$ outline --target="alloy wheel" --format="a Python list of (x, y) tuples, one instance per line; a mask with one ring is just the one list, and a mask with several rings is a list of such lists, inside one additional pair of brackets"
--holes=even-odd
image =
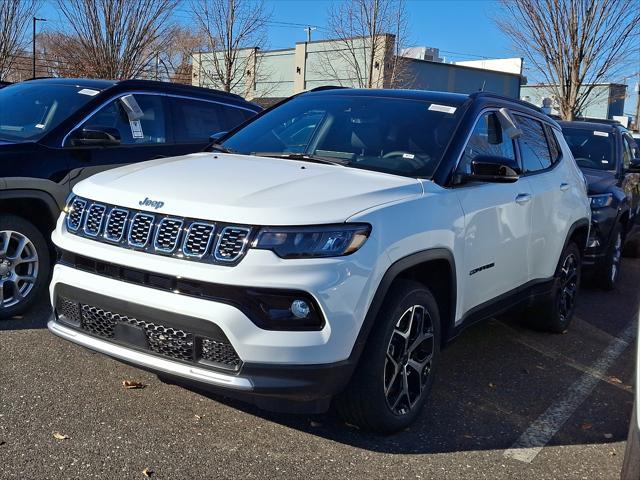
[(575, 304), (578, 287), (578, 277), (579, 259), (573, 254), (569, 254), (565, 259), (562, 265), (559, 277), (560, 284), (559, 301), (559, 312), (563, 322), (571, 317)]
[(22, 233), (9, 230), (0, 231), (0, 308), (7, 308), (16, 305), (24, 300), (34, 288), (38, 273), (39, 263), (37, 251), (32, 241)]
[(384, 392), (388, 408), (396, 415), (403, 415), (409, 412), (419, 401), (428, 382), (431, 373), (435, 342), (433, 323), (431, 317), (423, 305), (414, 305), (405, 311), (396, 322), (387, 348), (384, 369)]

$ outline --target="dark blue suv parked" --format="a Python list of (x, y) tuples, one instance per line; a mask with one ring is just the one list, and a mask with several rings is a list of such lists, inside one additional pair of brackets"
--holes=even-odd
[(630, 133), (619, 122), (587, 121), (559, 122), (563, 129), (563, 133), (577, 163), (587, 179), (592, 211), (592, 221), (589, 241), (583, 262), (599, 285), (607, 290), (613, 289), (619, 277), (620, 265), (623, 252), (635, 257), (640, 256), (640, 160), (640, 151)]
[(38, 79), (10, 85), (0, 89), (0, 319), (22, 313), (46, 285), (50, 270), (51, 247), (48, 238), (71, 187), (80, 180), (100, 171), (126, 164), (196, 152), (208, 146), (210, 135), (232, 129), (255, 115), (261, 108), (236, 95), (192, 86), (137, 80), (115, 81), (64, 79)]

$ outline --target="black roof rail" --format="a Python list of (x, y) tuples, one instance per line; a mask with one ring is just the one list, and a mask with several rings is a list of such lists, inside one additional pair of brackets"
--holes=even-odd
[(601, 119), (590, 117), (574, 117), (573, 121), (581, 122), (596, 123), (612, 125), (622, 125), (620, 121), (612, 119)]
[(341, 89), (345, 89), (348, 87), (329, 85), (325, 86), (322, 86), (316, 87), (310, 90), (307, 91), (309, 92), (315, 92), (329, 90)]
[(478, 91), (468, 95), (472, 98), (494, 98), (518, 104), (525, 106), (534, 110), (541, 113), (544, 113), (541, 108), (527, 101), (505, 96), (491, 92)]

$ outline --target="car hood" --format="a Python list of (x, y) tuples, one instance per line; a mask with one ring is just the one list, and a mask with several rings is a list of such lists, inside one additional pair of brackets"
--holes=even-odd
[[(342, 222), (360, 211), (385, 203), (422, 194), (422, 186), (417, 179), (345, 167), (290, 160), (217, 153), (200, 153), (131, 165), (100, 173), (76, 185), (74, 192), (78, 195), (102, 202), (165, 214), (227, 222), (261, 225), (295, 225)], [(162, 203), (149, 204), (143, 200)]]
[(614, 172), (608, 171), (601, 171), (593, 169), (584, 169), (583, 172), (588, 184), (588, 193), (591, 195), (595, 194), (610, 193), (612, 188), (615, 188), (617, 181)]

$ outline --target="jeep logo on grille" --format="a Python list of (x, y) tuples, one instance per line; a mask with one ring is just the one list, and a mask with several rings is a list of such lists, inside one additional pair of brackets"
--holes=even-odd
[(147, 206), (156, 209), (162, 208), (164, 206), (164, 202), (152, 200), (147, 197), (145, 199), (139, 202), (140, 207), (141, 206)]

